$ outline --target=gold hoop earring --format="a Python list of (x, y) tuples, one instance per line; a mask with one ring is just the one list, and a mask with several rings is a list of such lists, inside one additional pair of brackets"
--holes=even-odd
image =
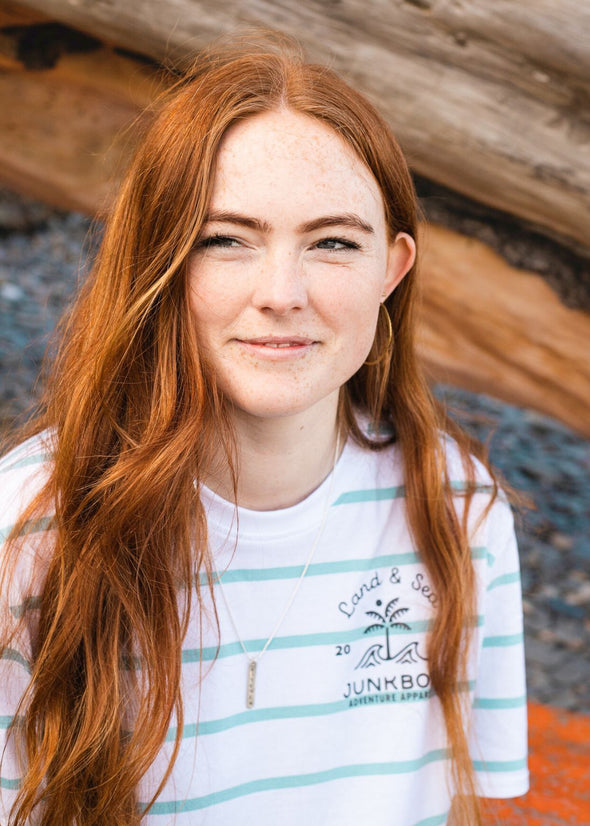
[[(370, 366), (374, 366), (379, 364), (390, 355), (393, 345), (393, 332), (391, 319), (388, 311), (383, 301), (379, 306), (379, 319), (381, 318), (381, 310), (383, 309), (387, 327), (387, 340), (385, 348), (382, 350), (377, 359), (369, 361), (365, 361), (363, 365)], [(378, 321), (378, 327), (379, 325), (379, 320)]]

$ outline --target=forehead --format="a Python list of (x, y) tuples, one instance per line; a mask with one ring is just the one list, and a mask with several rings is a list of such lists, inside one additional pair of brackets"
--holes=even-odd
[(288, 211), (294, 215), (304, 211), (303, 220), (310, 219), (309, 209), (324, 215), (335, 211), (362, 212), (378, 224), (385, 222), (383, 201), (379, 187), (371, 172), (351, 148), (336, 132), (319, 120), (288, 110), (281, 110), (258, 115), (233, 125), (224, 136), (217, 159), (212, 201), (213, 209), (241, 209), (252, 215), (264, 208), (265, 216), (273, 210)]

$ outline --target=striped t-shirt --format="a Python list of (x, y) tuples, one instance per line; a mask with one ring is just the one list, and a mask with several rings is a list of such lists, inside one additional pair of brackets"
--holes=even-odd
[[(447, 744), (438, 700), (431, 690), (426, 641), (437, 598), (414, 547), (405, 519), (405, 492), (397, 448), (369, 453), (349, 440), (336, 467), (333, 483), (327, 480), (304, 501), (287, 509), (261, 512), (235, 507), (206, 489), (202, 490), (212, 551), (223, 580), (224, 597), (216, 588), (220, 640), (209, 604), (201, 618), (196, 610), (184, 643), (182, 684), (185, 718), (181, 748), (172, 773), (145, 821), (150, 826), (201, 824), (205, 826), (302, 826), (441, 826), (446, 823), (450, 805)], [(472, 508), (472, 555), (478, 582), (478, 610), (465, 692), (470, 712), (472, 755), (482, 796), (507, 797), (523, 794), (527, 790), (526, 710), (519, 568), (510, 508), (499, 499), (481, 525), (477, 518), (489, 500), (489, 480), (481, 469)], [(50, 538), (48, 520), (31, 525), (21, 570), (8, 597), (11, 613), (27, 617), (24, 632), (0, 663), (0, 733), (5, 735), (17, 702), (28, 681), (35, 622), (35, 604)], [(1, 465), (3, 535), (44, 477), (50, 460), (39, 438), (8, 455)], [(262, 649), (289, 600), (320, 526), (328, 493), (331, 498), (327, 521), (316, 553), (294, 601), (258, 665), (254, 708), (246, 708), (248, 661), (234, 629), (252, 656)], [(173, 724), (158, 759), (140, 785), (139, 800), (148, 802), (166, 767), (176, 731)], [(1, 800), (9, 808), (20, 777), (9, 738), (1, 770)], [(458, 491), (457, 508), (464, 480), (456, 448), (448, 443), (449, 471)], [(36, 559), (32, 586), (29, 573)]]

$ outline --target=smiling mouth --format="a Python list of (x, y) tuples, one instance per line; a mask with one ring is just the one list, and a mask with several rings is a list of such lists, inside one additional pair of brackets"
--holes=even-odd
[[(284, 342), (278, 343), (272, 342), (266, 343), (262, 343), (254, 342), (255, 346), (259, 346), (270, 349), (286, 349), (301, 348), (310, 345), (297, 342)], [(251, 344), (253, 342), (247, 342)]]
[(259, 346), (274, 349), (299, 348), (309, 346), (317, 342), (312, 339), (300, 337), (289, 338), (281, 337), (263, 337), (265, 338), (247, 339), (240, 340), (245, 344), (255, 346)]

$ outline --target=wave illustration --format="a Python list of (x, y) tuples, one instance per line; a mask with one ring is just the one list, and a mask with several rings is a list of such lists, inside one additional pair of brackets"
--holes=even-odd
[(397, 663), (404, 664), (417, 663), (422, 660), (423, 661), (427, 659), (419, 653), (418, 646), (418, 641), (413, 642), (408, 644), (395, 655), (392, 657), (392, 661)]
[(384, 656), (385, 646), (381, 644), (377, 643), (371, 646), (365, 653), (354, 669), (374, 667), (385, 662), (394, 662), (400, 664), (414, 664), (427, 659), (419, 653), (418, 646), (418, 642), (415, 641), (408, 644), (395, 654), (389, 657)]

